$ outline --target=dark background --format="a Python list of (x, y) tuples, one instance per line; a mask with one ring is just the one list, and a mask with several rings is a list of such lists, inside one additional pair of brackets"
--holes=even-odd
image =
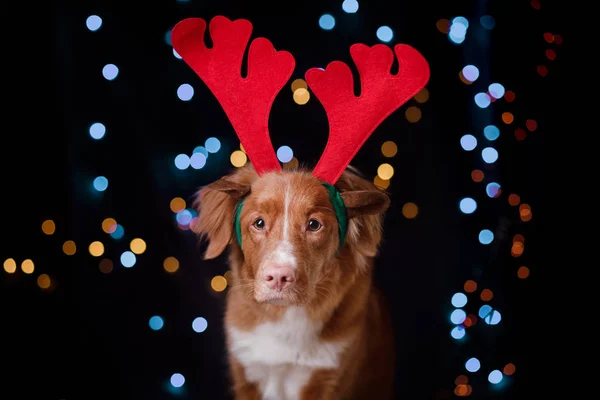
[[(389, 189), (393, 203), (386, 217), (384, 241), (376, 269), (376, 279), (392, 303), (399, 347), (398, 397), (409, 399), (453, 399), (457, 375), (468, 375), (472, 398), (527, 399), (534, 384), (538, 297), (534, 296), (541, 284), (541, 230), (546, 214), (544, 197), (544, 139), (557, 131), (563, 48), (569, 48), (555, 6), (543, 0), (538, 10), (528, 1), (361, 1), (357, 14), (344, 14), (341, 1), (275, 2), (172, 0), (140, 3), (108, 1), (57, 2), (52, 9), (21, 10), (13, 39), (5, 50), (14, 59), (7, 67), (21, 78), (5, 78), (14, 91), (3, 136), (3, 241), (0, 260), (16, 259), (17, 273), (0, 272), (0, 289), (6, 373), (2, 387), (9, 399), (22, 399), (35, 391), (37, 399), (226, 399), (227, 385), (222, 324), (225, 292), (216, 294), (209, 285), (212, 277), (226, 272), (226, 257), (202, 262), (203, 247), (191, 232), (179, 229), (168, 202), (178, 195), (189, 202), (198, 188), (230, 171), (229, 155), (240, 143), (214, 97), (184, 62), (174, 57), (164, 35), (176, 22), (191, 16), (209, 20), (216, 15), (249, 19), (254, 25), (253, 37), (267, 36), (277, 48), (290, 51), (296, 59), (296, 71), (275, 102), (269, 124), (274, 147), (289, 145), (300, 162), (316, 162), (327, 141), (327, 123), (324, 111), (315, 96), (304, 106), (294, 104), (289, 84), (308, 69), (338, 59), (353, 65), (348, 52), (351, 43), (377, 44), (376, 28), (388, 24), (395, 32), (390, 44), (407, 43), (421, 51), (431, 64), (430, 98), (424, 105), (411, 100), (380, 125), (352, 162), (371, 179), (384, 161), (396, 168)], [(478, 321), (461, 341), (451, 338), (451, 298), (469, 278), (478, 282), (478, 291), (468, 295), (467, 313), (478, 314), (480, 289), (489, 288), (495, 294), (489, 304), (503, 314), (498, 326)], [(223, 145), (202, 170), (177, 170), (172, 160), (178, 153), (187, 153), (213, 135)], [(500, 99), (484, 110), (474, 105), (473, 96), (495, 81), (517, 94), (514, 103)], [(465, 42), (457, 46), (435, 27), (437, 20), (465, 16), (470, 24)], [(502, 133), (494, 143), (500, 159), (490, 166), (482, 161), (483, 127), (495, 123)], [(143, 237), (148, 247), (132, 269), (121, 266), (118, 259), (134, 237)], [(513, 192), (533, 208), (533, 220), (524, 223), (506, 198)], [(124, 238), (115, 240), (101, 230), (101, 221), (111, 216), (126, 229)], [(495, 386), (486, 381), (490, 370), (501, 369), (508, 363), (515, 363), (516, 373)], [(479, 66), (480, 78), (466, 86), (457, 75), (467, 63)], [(526, 119), (536, 119), (539, 128), (523, 141), (515, 140), (514, 128), (524, 127)], [(98, 120), (107, 126), (107, 135), (97, 142), (88, 135), (89, 125)], [(474, 152), (465, 152), (458, 142), (465, 133), (475, 134), (480, 143)], [(192, 101), (181, 102), (175, 92), (181, 83), (190, 83), (196, 91)], [(464, 196), (476, 199), (479, 208), (471, 215), (462, 214), (457, 204)], [(510, 256), (514, 234), (525, 236), (525, 252), (518, 258)], [(396, 141), (399, 151), (391, 160), (382, 156), (380, 146), (386, 140)], [(177, 256), (181, 268), (174, 274), (166, 274), (161, 263), (167, 256)], [(121, 71), (114, 81), (106, 81), (100, 72), (106, 63), (115, 63)], [(332, 31), (321, 30), (317, 21), (324, 12), (337, 17)], [(418, 123), (409, 123), (404, 114), (407, 107), (417, 105), (424, 115)], [(95, 192), (91, 183), (96, 175), (106, 175), (110, 185), (104, 193)], [(103, 24), (97, 32), (89, 32), (84, 21), (91, 14), (102, 16)], [(105, 244), (104, 257), (91, 257), (86, 247), (97, 239)], [(405, 219), (401, 207), (407, 202), (417, 203), (420, 212), (415, 219)], [(187, 379), (181, 391), (173, 391), (168, 378), (177, 371)], [(486, 247), (477, 241), (480, 229), (494, 230), (495, 241)], [(493, 180), (503, 186), (498, 198), (487, 197), (484, 186)], [(41, 272), (52, 277), (52, 290), (41, 290), (35, 282)], [(206, 317), (209, 329), (202, 333), (192, 331), (192, 319)], [(159, 332), (149, 329), (148, 319), (161, 314), (166, 324)], [(65, 239), (77, 242), (77, 254), (66, 257), (61, 248)], [(41, 222), (54, 219), (57, 229), (51, 237), (41, 233)], [(112, 259), (115, 270), (103, 275), (97, 266), (101, 258)], [(482, 362), (476, 374), (465, 371), (465, 361), (473, 356)], [(26, 276), (19, 267), (26, 257), (35, 261), (35, 273)], [(565, 45), (543, 41), (544, 31), (563, 35)], [(485, 14), (495, 17), (496, 27), (484, 30), (478, 19)], [(472, 182), (471, 171), (478, 168), (486, 172), (483, 183)], [(516, 278), (518, 267), (528, 265), (532, 276), (524, 280)], [(505, 110), (515, 114), (515, 121), (507, 126), (500, 118)], [(537, 65), (546, 65), (550, 71), (545, 78), (536, 73)], [(547, 60), (544, 50), (552, 48), (558, 53), (555, 61)]]

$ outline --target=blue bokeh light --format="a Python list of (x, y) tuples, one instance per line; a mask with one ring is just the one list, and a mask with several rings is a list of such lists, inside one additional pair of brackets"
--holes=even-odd
[(126, 251), (121, 254), (120, 259), (122, 265), (127, 268), (130, 268), (134, 266), (136, 262), (136, 257), (134, 253), (130, 251)]
[(489, 95), (496, 99), (499, 99), (503, 97), (505, 93), (505, 89), (502, 84), (496, 83), (492, 83), (488, 88)]
[(204, 154), (204, 155), (207, 159), (209, 154), (207, 150), (204, 146), (198, 146), (196, 147), (195, 147), (192, 153), (200, 153)]
[(480, 243), (486, 245), (491, 243), (494, 239), (494, 235), (492, 231), (487, 229), (485, 229), (480, 231), (479, 235), (479, 239)]
[(198, 153), (193, 153), (191, 157), (190, 158), (190, 164), (193, 169), (202, 169), (206, 164), (207, 159), (205, 155), (203, 153), (197, 152)]
[(167, 45), (172, 46), (171, 35), (171, 29), (169, 29), (165, 34), (164, 40)]
[(394, 35), (392, 29), (388, 26), (382, 26), (377, 29), (376, 34), (377, 38), (382, 41), (387, 43), (388, 42), (392, 40)]
[(188, 155), (184, 154), (180, 154), (175, 157), (174, 161), (176, 168), (180, 169), (181, 170), (187, 169), (190, 165), (190, 158)]
[(110, 233), (110, 236), (114, 239), (120, 239), (124, 236), (125, 232), (125, 231), (122, 225), (119, 224), (118, 223), (114, 232)]
[(465, 198), (464, 198), (460, 201), (459, 206), (460, 210), (465, 214), (472, 214), (477, 208), (477, 204), (475, 200), (471, 198), (467, 197)]
[(488, 381), (493, 384), (497, 384), (501, 382), (503, 378), (502, 372), (498, 370), (492, 370), (488, 376)]
[(207, 328), (208, 323), (206, 319), (202, 317), (198, 317), (193, 320), (192, 324), (192, 328), (195, 332), (200, 333), (204, 332)]
[(491, 198), (495, 198), (500, 194), (501, 190), (501, 185), (495, 182), (491, 182), (486, 185), (486, 194)]
[(495, 126), (493, 125), (489, 125), (485, 127), (483, 131), (486, 138), (487, 139), (491, 141), (497, 140), (500, 134), (500, 130)]
[(183, 101), (187, 101), (191, 100), (194, 94), (194, 90), (192, 86), (190, 84), (184, 83), (179, 86), (177, 90), (177, 95), (179, 99)]
[(335, 24), (335, 19), (332, 15), (328, 14), (323, 14), (319, 19), (319, 25), (322, 29), (326, 30), (330, 30), (334, 28)]
[(493, 310), (491, 306), (487, 304), (481, 306), (478, 312), (479, 317), (483, 319), (485, 319), (492, 311)]
[(462, 25), (466, 30), (469, 26), (469, 23), (467, 19), (466, 18), (461, 16), (457, 16), (452, 20), (452, 24)]
[(96, 122), (91, 125), (89, 129), (89, 133), (92, 138), (98, 140), (104, 137), (104, 136), (106, 132), (106, 128), (102, 123), (98, 122)]
[(170, 381), (171, 385), (178, 388), (184, 385), (185, 381), (185, 377), (181, 374), (179, 373), (175, 373), (171, 376)]
[(293, 156), (293, 150), (288, 146), (282, 146), (278, 148), (277, 153), (277, 157), (281, 163), (286, 163), (292, 160)]
[(206, 150), (210, 153), (216, 153), (220, 150), (221, 146), (220, 142), (217, 138), (213, 137), (209, 137), (205, 142), (205, 146)]
[(103, 67), (102, 74), (104, 78), (110, 81), (114, 80), (118, 75), (119, 71), (118, 67), (114, 64), (108, 64)]
[(462, 326), (455, 326), (451, 331), (451, 337), (457, 340), (461, 339), (465, 336), (466, 332), (465, 328)]
[(107, 178), (103, 176), (99, 176), (94, 179), (93, 184), (94, 189), (101, 192), (105, 191), (107, 188), (109, 183)]
[(460, 324), (464, 322), (467, 316), (465, 311), (461, 309), (455, 309), (451, 314), (450, 319), (452, 323), (456, 325)]
[(490, 97), (485, 93), (481, 92), (477, 94), (476, 94), (474, 98), (476, 105), (481, 108), (486, 108), (490, 105), (491, 101)]
[(495, 26), (496, 23), (495, 18), (489, 15), (485, 15), (480, 18), (480, 22), (483, 27), (489, 30), (493, 29)]
[(473, 357), (466, 361), (465, 366), (466, 370), (470, 372), (477, 372), (480, 368), (481, 365), (479, 360), (477, 358)]
[(496, 325), (500, 322), (502, 318), (500, 312), (496, 311), (498, 310), (493, 310), (485, 316), (484, 321), (489, 325)]
[(479, 76), (479, 70), (476, 66), (472, 65), (467, 65), (462, 69), (462, 73), (465, 79), (469, 81), (469, 82), (473, 82), (477, 80)]
[(356, 0), (344, 0), (342, 4), (342, 9), (347, 13), (355, 13), (358, 11), (359, 5), (358, 1)]
[(151, 329), (155, 331), (159, 330), (164, 326), (164, 322), (162, 318), (159, 316), (152, 316), (149, 320), (149, 325)]
[(451, 303), (454, 307), (459, 308), (464, 307), (467, 303), (468, 300), (466, 295), (465, 294), (461, 292), (457, 292), (452, 296)]
[[(453, 22), (450, 28), (448, 35), (449, 39), (455, 44), (459, 44), (463, 43), (466, 37), (466, 33), (468, 25), (468, 21), (467, 24), (462, 23), (462, 20), (458, 20), (458, 22)], [(462, 18), (461, 16), (456, 18)], [(457, 20), (455, 17), (455, 21)]]
[(476, 148), (477, 144), (477, 140), (474, 136), (470, 134), (466, 134), (461, 137), (460, 142), (462, 148), (466, 151), (471, 151)]
[(179, 54), (173, 47), (172, 51), (174, 56), (178, 59), (182, 59), (181, 55), (179, 55)]
[(487, 147), (483, 149), (481, 154), (484, 161), (485, 162), (489, 164), (496, 162), (498, 158), (498, 152), (495, 148), (491, 147)]
[(95, 15), (90, 15), (86, 20), (86, 24), (87, 28), (91, 31), (96, 31), (100, 28), (102, 24), (102, 20), (99, 16)]
[(175, 217), (178, 224), (185, 226), (187, 226), (191, 221), (193, 217), (192, 213), (189, 209), (185, 209), (178, 212)]

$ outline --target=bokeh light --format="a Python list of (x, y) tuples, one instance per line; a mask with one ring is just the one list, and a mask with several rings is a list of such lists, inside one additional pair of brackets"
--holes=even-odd
[(117, 227), (117, 223), (115, 219), (111, 218), (105, 218), (102, 222), (101, 226), (103, 231), (108, 234), (114, 233), (116, 231)]
[(466, 151), (471, 151), (475, 149), (477, 145), (477, 140), (474, 135), (468, 134), (466, 134), (461, 137), (460, 142), (462, 148)]
[(466, 370), (470, 372), (476, 372), (480, 369), (481, 365), (479, 360), (477, 358), (473, 357), (466, 361), (465, 366)]
[(391, 179), (394, 174), (394, 168), (388, 163), (384, 163), (379, 166), (377, 170), (377, 174), (380, 178), (384, 180), (388, 180)]
[(5, 260), (3, 264), (4, 271), (11, 274), (16, 272), (17, 266), (16, 262), (13, 258), (9, 258)]
[(511, 206), (517, 206), (520, 202), (520, 196), (519, 196), (515, 194), (510, 194), (508, 197), (508, 201)]
[(222, 276), (216, 276), (211, 279), (211, 287), (214, 291), (219, 292), (221, 292), (226, 289), (227, 285), (227, 280)]
[(556, 59), (556, 52), (552, 49), (547, 49), (545, 53), (547, 58), (552, 61)]
[(121, 254), (120, 259), (122, 265), (127, 268), (130, 268), (134, 266), (136, 262), (136, 257), (134, 253), (130, 251), (126, 251)]
[(459, 16), (453, 19), (448, 33), (448, 37), (451, 42), (455, 44), (460, 44), (464, 42), (469, 24), (467, 19)]
[(501, 193), (501, 185), (495, 182), (491, 182), (486, 185), (486, 192), (487, 196), (491, 198), (495, 198), (499, 196)]
[(468, 377), (465, 375), (459, 375), (455, 380), (455, 384), (458, 385), (463, 385), (468, 383)]
[(291, 161), (294, 155), (293, 150), (288, 146), (282, 146), (278, 148), (276, 153), (277, 157), (280, 162), (285, 163)]
[(511, 124), (514, 120), (514, 116), (512, 113), (508, 112), (504, 112), (501, 117), (503, 122), (506, 124)]
[(491, 101), (490, 97), (486, 93), (481, 92), (477, 94), (476, 94), (474, 98), (476, 105), (481, 108), (486, 108), (490, 105)]
[(359, 5), (357, 0), (344, 0), (342, 4), (342, 9), (347, 13), (355, 13), (358, 11)]
[(132, 252), (139, 255), (144, 253), (147, 247), (146, 243), (143, 239), (139, 238), (134, 238), (130, 243), (130, 248)]
[(157, 331), (163, 328), (164, 324), (162, 317), (155, 315), (156, 316), (152, 316), (149, 320), (149, 326), (152, 330)]
[(104, 78), (110, 81), (114, 80), (118, 75), (119, 71), (118, 67), (114, 64), (108, 64), (104, 66), (102, 70), (102, 74)]
[(179, 55), (179, 54), (173, 47), (172, 51), (173, 55), (178, 59), (182, 59), (181, 55)]
[(307, 89), (303, 88), (299, 88), (293, 92), (293, 98), (294, 102), (300, 105), (304, 105), (305, 104), (309, 101), (310, 97), (310, 93)]
[(498, 83), (493, 83), (488, 86), (488, 91), (489, 95), (495, 99), (499, 99), (503, 97), (505, 93), (505, 89), (504, 86)]
[(464, 327), (459, 325), (460, 326), (455, 326), (451, 331), (451, 337), (457, 340), (464, 338), (466, 332)]
[(191, 220), (193, 217), (192, 212), (188, 209), (184, 209), (176, 214), (176, 220), (178, 224), (186, 226), (190, 224)]
[(42, 223), (41, 228), (43, 233), (47, 235), (51, 235), (55, 233), (56, 228), (55, 224), (53, 220), (46, 220)]
[(494, 238), (494, 235), (492, 231), (487, 229), (484, 229), (480, 231), (479, 236), (479, 242), (482, 244), (486, 245), (491, 244)]
[(309, 87), (308, 86), (305, 80), (301, 78), (297, 78), (292, 82), (291, 87), (292, 93), (299, 89), (306, 89)]
[(105, 136), (106, 130), (106, 129), (105, 125), (99, 122), (94, 122), (96, 123), (91, 124), (89, 129), (89, 133), (92, 138), (97, 140), (101, 139)]
[(514, 91), (508, 90), (507, 90), (504, 96), (504, 99), (508, 102), (512, 102), (515, 100), (516, 96)]
[(479, 317), (483, 319), (484, 318), (489, 315), (492, 311), (492, 307), (491, 306), (486, 304), (486, 305), (481, 306), (478, 312)]
[(467, 280), (464, 285), (464, 290), (468, 293), (472, 293), (476, 291), (477, 289), (477, 284), (475, 281), (471, 280)]
[(194, 319), (192, 323), (192, 327), (195, 332), (200, 333), (204, 332), (207, 328), (208, 323), (206, 319), (202, 317), (198, 317)]
[(184, 154), (179, 154), (175, 157), (174, 161), (175, 165), (179, 170), (183, 170), (188, 168), (190, 165), (190, 158), (188, 155)]
[(458, 292), (452, 296), (451, 303), (454, 307), (458, 308), (462, 308), (466, 305), (468, 300), (466, 295), (464, 293)]
[(488, 376), (488, 381), (493, 384), (497, 384), (501, 382), (503, 378), (501, 371), (497, 370), (492, 370)]
[(417, 206), (415, 203), (409, 202), (403, 205), (402, 209), (402, 213), (405, 218), (409, 219), (413, 219), (417, 216), (419, 211)]
[(423, 88), (422, 90), (417, 93), (414, 97), (415, 101), (419, 102), (420, 103), (426, 103), (429, 98), (429, 92), (427, 88)]
[(498, 158), (498, 152), (495, 148), (491, 147), (487, 147), (483, 149), (481, 154), (482, 156), (483, 161), (489, 164), (496, 162)]
[(436, 22), (436, 27), (438, 30), (439, 31), (444, 34), (448, 34), (449, 32), (450, 26), (450, 22), (449, 20), (444, 18), (445, 19), (441, 19)]
[(123, 226), (119, 224), (118, 223), (114, 231), (115, 232), (110, 233), (110, 236), (114, 239), (120, 239), (124, 236), (125, 232)]
[(465, 79), (469, 82), (474, 82), (478, 79), (479, 75), (479, 70), (476, 66), (472, 65), (466, 65), (462, 70), (462, 74)]
[(386, 43), (391, 41), (393, 39), (394, 33), (393, 35), (393, 30), (388, 26), (382, 26), (377, 29), (376, 34), (377, 38), (381, 41)]
[(206, 164), (207, 159), (205, 155), (200, 152), (196, 152), (198, 153), (193, 153), (190, 158), (190, 166), (194, 169), (198, 170), (203, 168)]
[(487, 139), (491, 141), (497, 140), (500, 134), (500, 130), (494, 125), (489, 125), (485, 127), (483, 131), (486, 138)]
[(109, 183), (107, 178), (103, 176), (99, 176), (94, 179), (93, 184), (94, 189), (100, 192), (102, 192), (106, 190), (108, 186)]
[(176, 213), (181, 211), (186, 208), (186, 203), (184, 199), (180, 197), (176, 197), (171, 200), (169, 205), (172, 212)]
[(508, 363), (503, 369), (503, 370), (504, 375), (510, 376), (514, 374), (516, 370), (516, 368), (514, 364), (512, 363)]
[(104, 254), (105, 249), (103, 243), (99, 241), (95, 241), (91, 243), (90, 244), (88, 248), (90, 254), (95, 257), (98, 257)]
[(21, 264), (21, 269), (24, 273), (28, 274), (32, 274), (34, 271), (35, 267), (33, 261), (30, 259), (25, 259)]
[(382, 144), (381, 151), (384, 156), (389, 158), (393, 157), (397, 154), (398, 148), (396, 144), (392, 141), (387, 141)]
[(483, 289), (480, 295), (481, 300), (486, 302), (491, 300), (493, 297), (493, 292), (489, 289), (485, 288), (487, 289)]
[(183, 386), (185, 382), (185, 378), (182, 374), (178, 373), (176, 373), (171, 376), (170, 381), (171, 385), (177, 388), (181, 387)]
[(537, 71), (540, 76), (544, 77), (548, 75), (548, 69), (547, 67), (543, 65), (539, 65), (537, 68)]
[(113, 271), (113, 264), (112, 260), (105, 258), (106, 259), (102, 259), (99, 264), (99, 269), (102, 273), (107, 274)]
[(528, 204), (524, 203), (519, 206), (519, 215), (521, 219), (523, 222), (527, 222), (531, 220), (532, 218), (532, 212), (531, 208)]
[(215, 137), (209, 137), (205, 142), (205, 146), (206, 150), (210, 153), (216, 153), (220, 150), (221, 146), (221, 142)]
[(177, 95), (180, 100), (184, 101), (188, 101), (192, 99), (194, 94), (194, 90), (192, 86), (190, 84), (184, 83), (179, 86), (177, 90)]
[(464, 310), (460, 309), (456, 309), (451, 313), (450, 318), (451, 322), (456, 325), (463, 323), (466, 318), (466, 314)]
[(465, 214), (472, 214), (477, 208), (477, 204), (475, 200), (471, 198), (467, 197), (468, 198), (464, 198), (460, 201), (459, 206), (460, 210)]
[(483, 181), (484, 177), (484, 175), (483, 171), (476, 169), (471, 172), (471, 177), (474, 182), (479, 182)]
[(192, 154), (199, 153), (203, 154), (207, 159), (209, 154), (208, 152), (204, 146), (196, 146), (192, 152)]
[(493, 17), (489, 15), (485, 15), (480, 18), (480, 22), (482, 26), (486, 29), (490, 30), (494, 28), (496, 23), (494, 17)]
[(405, 112), (405, 116), (408, 121), (412, 123), (416, 123), (417, 122), (421, 119), (422, 115), (421, 111), (418, 107), (414, 106), (411, 106), (407, 108)]
[(176, 272), (179, 268), (179, 263), (178, 259), (172, 256), (168, 256), (163, 262), (163, 268), (164, 268), (166, 272), (172, 273)]
[(491, 312), (487, 314), (484, 320), (488, 325), (497, 325), (501, 320), (501, 314), (496, 310), (492, 310)]
[(319, 19), (319, 27), (325, 30), (330, 30), (334, 28), (335, 24), (335, 19), (332, 15), (328, 14), (323, 14)]
[(375, 176), (374, 181), (373, 181), (376, 186), (382, 190), (384, 190), (388, 188), (390, 184), (390, 180), (384, 180), (379, 177), (380, 176)]
[(74, 241), (72, 240), (68, 240), (64, 242), (62, 248), (63, 252), (67, 255), (74, 255), (76, 252), (76, 245)]
[(98, 30), (99, 30), (102, 25), (102, 18), (96, 15), (91, 15), (87, 17), (86, 22), (86, 26), (90, 31), (94, 32)]
[(532, 132), (536, 130), (537, 128), (537, 123), (536, 121), (532, 119), (528, 119), (527, 121), (526, 119), (526, 128), (530, 131)]
[(299, 167), (299, 162), (297, 158), (293, 156), (292, 160), (291, 160), (283, 165), (284, 169), (295, 169)]
[(42, 273), (44, 274), (39, 275), (37, 279), (37, 285), (42, 289), (48, 289), (51, 285), (51, 279), (48, 274)]
[(529, 278), (530, 272), (529, 268), (525, 266), (520, 266), (517, 272), (517, 274), (518, 278), (523, 279)]
[(514, 133), (515, 135), (516, 140), (521, 141), (522, 141), (526, 138), (527, 134), (525, 130), (521, 128), (517, 128)]

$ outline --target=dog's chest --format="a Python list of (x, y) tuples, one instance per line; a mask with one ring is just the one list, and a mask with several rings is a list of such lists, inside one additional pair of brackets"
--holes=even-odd
[(327, 342), (320, 340), (319, 335), (322, 325), (309, 321), (303, 308), (295, 307), (287, 310), (283, 318), (278, 322), (259, 325), (252, 331), (242, 331), (232, 327), (227, 328), (230, 338), (229, 350), (238, 362), (244, 367), (247, 381), (259, 384), (264, 399), (292, 400), (298, 398), (303, 388), (308, 382), (314, 371), (318, 369), (333, 369), (339, 367), (339, 358), (345, 344), (341, 342)]

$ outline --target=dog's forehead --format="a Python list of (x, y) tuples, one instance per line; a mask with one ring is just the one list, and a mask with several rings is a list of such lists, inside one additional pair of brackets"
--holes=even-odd
[(317, 179), (310, 175), (305, 173), (293, 171), (285, 171), (283, 172), (266, 174), (255, 181), (252, 185), (251, 194), (257, 203), (290, 202), (296, 204), (306, 203), (306, 205), (317, 202), (321, 202), (327, 198), (326, 191), (322, 185)]

